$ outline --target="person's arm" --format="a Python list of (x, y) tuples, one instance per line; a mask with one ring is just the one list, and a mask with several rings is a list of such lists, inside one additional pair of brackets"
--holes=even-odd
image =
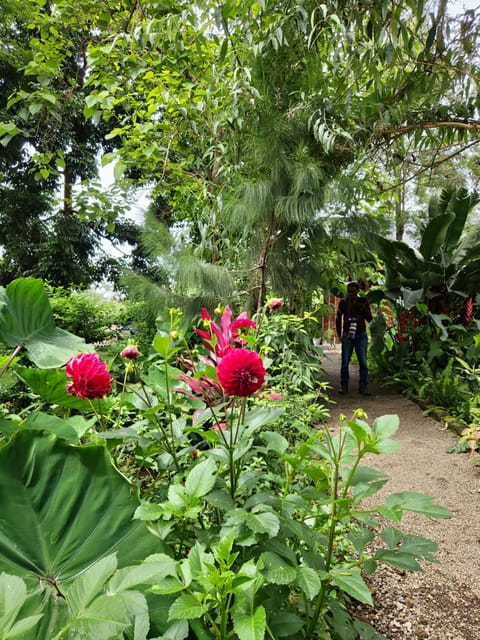
[(339, 303), (337, 312), (336, 317), (336, 332), (338, 337), (341, 338), (342, 334), (342, 319), (344, 312), (344, 300), (342, 299)]
[(372, 320), (372, 314), (370, 306), (368, 300), (365, 298), (362, 299), (363, 303), (363, 306), (364, 318), (367, 322), (371, 322)]

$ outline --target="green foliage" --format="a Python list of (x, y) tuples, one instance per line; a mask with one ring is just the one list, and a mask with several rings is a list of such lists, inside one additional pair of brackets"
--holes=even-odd
[(266, 307), (259, 317), (260, 329), (258, 333), (257, 340), (261, 347), (261, 351), (269, 365), (269, 373), (271, 377), (279, 380), (278, 392), (283, 393), (314, 391), (317, 387), (322, 372), (320, 361), (321, 348), (315, 346), (313, 340), (318, 334), (318, 321), (315, 314), (306, 312), (301, 316), (283, 313), (279, 311), (271, 311)]
[[(246, 464), (238, 479), (239, 493), (228, 495), (228, 458), (220, 454), (223, 448), (221, 440), (196, 463), (192, 470), (164, 503), (144, 505), (137, 510), (137, 517), (151, 521), (157, 532), (171, 539), (185, 539), (185, 524), (201, 512), (201, 530), (197, 529), (197, 542), (191, 545), (189, 531), (187, 560), (169, 561), (171, 579), (152, 588), (156, 594), (178, 594), (169, 609), (169, 620), (200, 619), (213, 638), (223, 638), (229, 628), (242, 638), (286, 637), (305, 638), (322, 637), (351, 638), (355, 627), (344, 606), (350, 598), (371, 604), (371, 596), (361, 575), (362, 566), (373, 572), (378, 562), (387, 562), (407, 570), (419, 570), (418, 558), (433, 560), (436, 544), (419, 537), (404, 535), (395, 527), (387, 527), (381, 534), (385, 544), (370, 557), (365, 547), (373, 538), (371, 531), (375, 513), (397, 523), (405, 510), (424, 513), (434, 517), (448, 517), (449, 513), (424, 496), (408, 493), (389, 496), (384, 505), (362, 511), (361, 500), (377, 492), (387, 481), (387, 477), (359, 464), (365, 453), (391, 453), (398, 446), (390, 438), (399, 426), (396, 416), (382, 416), (371, 427), (358, 417), (341, 425), (340, 432), (332, 437), (327, 430), (312, 433), (307, 441), (291, 446), (266, 438), (269, 432), (260, 431), (252, 443), (239, 437), (235, 447), (246, 463), (254, 451), (255, 467)], [(200, 488), (193, 476), (204, 478)], [(253, 436), (247, 420), (246, 436)], [(270, 443), (267, 449), (262, 448), (262, 440)], [(337, 608), (337, 616), (329, 615)]]
[(479, 202), (477, 193), (469, 194), (465, 188), (455, 190), (444, 190), (436, 207), (431, 207), (433, 215), (423, 233), (419, 252), (404, 242), (392, 240), (373, 234), (371, 238), (371, 244), (385, 264), (385, 277), (384, 294), (390, 301), (402, 296), (406, 308), (410, 309), (420, 302), (426, 305), (433, 314), (449, 313), (462, 315), (466, 299), (480, 293), (478, 276), (480, 272), (479, 232), (477, 227), (466, 228), (468, 216)]
[[(47, 288), (47, 290), (55, 322), (59, 327), (70, 332), (82, 337), (87, 343), (101, 342), (112, 337), (112, 326), (117, 326), (117, 330), (126, 321), (126, 305), (120, 302), (105, 299), (95, 292), (82, 290), (78, 291), (61, 287)], [(118, 331), (113, 334), (115, 338)]]
[(31, 360), (39, 367), (48, 368), (61, 366), (72, 356), (82, 350), (86, 350), (87, 346), (83, 340), (74, 335), (55, 326), (49, 301), (42, 281), (34, 278), (20, 278), (10, 283), (6, 289), (0, 287), (0, 340), (17, 351), (21, 348), (25, 348)]
[[(6, 602), (0, 621), (0, 631), (33, 639), (35, 633), (57, 640), (87, 636), (100, 640), (156, 637), (185, 639), (192, 635), (203, 640), (263, 640), (271, 638), (352, 640), (359, 632), (372, 639), (380, 636), (350, 615), (348, 605), (353, 601), (373, 603), (362, 572), (373, 572), (381, 561), (406, 570), (420, 570), (419, 560), (435, 561), (436, 544), (419, 536), (404, 534), (397, 528), (406, 510), (437, 518), (451, 515), (425, 495), (407, 492), (389, 495), (383, 503), (366, 508), (363, 503), (383, 487), (389, 478), (362, 464), (366, 455), (389, 454), (400, 446), (392, 439), (399, 425), (397, 416), (381, 416), (369, 426), (359, 409), (351, 420), (343, 419), (337, 429), (302, 429), (300, 438), (285, 437), (286, 424), (282, 414), (282, 398), (267, 404), (268, 394), (238, 398), (224, 393), (216, 378), (216, 346), (234, 348), (233, 318), (225, 314), (205, 357), (200, 346), (190, 351), (180, 332), (181, 313), (171, 309), (169, 323), (155, 336), (151, 354), (122, 359), (123, 380), (118, 380), (111, 397), (90, 401), (67, 395), (63, 370), (37, 370), (8, 363), (39, 398), (37, 407), (21, 416), (0, 419), (0, 428), (9, 440), (0, 449), (0, 572), (0, 602)], [(143, 493), (140, 505), (130, 485), (112, 465), (107, 446), (122, 470), (136, 480)], [(276, 388), (288, 389), (280, 379), (291, 376), (291, 369), (275, 371)], [(307, 410), (300, 421), (305, 425), (319, 416)], [(375, 529), (382, 541), (373, 545)], [(266, 340), (269, 333), (264, 324), (261, 336)], [(40, 403), (51, 410), (39, 411)], [(210, 329), (215, 322), (204, 319)], [(36, 291), (36, 281), (27, 283)], [(290, 402), (298, 395), (290, 391)]]
[(136, 627), (139, 638), (146, 638), (149, 625), (147, 600), (135, 587), (148, 581), (149, 571), (126, 567), (143, 559), (154, 550), (165, 551), (165, 546), (150, 534), (143, 525), (131, 519), (138, 502), (129, 485), (113, 466), (104, 447), (73, 447), (51, 435), (21, 430), (0, 450), (1, 466), (1, 488), (0, 562), (2, 594), (10, 593), (6, 615), (0, 618), (0, 629), (4, 637), (21, 637), (25, 640), (41, 637), (58, 639), (83, 634), (104, 639), (125, 637), (123, 632)]

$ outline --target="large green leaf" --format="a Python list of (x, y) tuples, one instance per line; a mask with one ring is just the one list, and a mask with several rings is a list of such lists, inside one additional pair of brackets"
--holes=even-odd
[(16, 434), (0, 452), (0, 571), (21, 577), (25, 582), (31, 594), (23, 615), (44, 614), (36, 637), (48, 638), (60, 619), (65, 618), (65, 602), (61, 595), (80, 576), (97, 561), (116, 552), (120, 568), (138, 562), (153, 552), (168, 550), (162, 542), (150, 534), (143, 523), (132, 518), (138, 502), (130, 484), (113, 466), (106, 450), (98, 446), (80, 447), (71, 446), (51, 435), (28, 431), (23, 431)]
[(461, 239), (463, 234), (469, 213), (479, 201), (478, 193), (472, 192), (470, 195), (466, 188), (460, 188), (452, 194), (448, 203), (447, 211), (453, 213), (455, 218), (449, 226), (447, 236), (445, 240), (445, 248), (449, 253), (457, 246)]
[(435, 257), (438, 253), (440, 249), (445, 243), (450, 225), (455, 221), (455, 214), (451, 213), (446, 213), (435, 217), (429, 223), (423, 233), (420, 249), (420, 252), (427, 261)]
[[(40, 369), (16, 366), (14, 369), (17, 375), (29, 388), (40, 396), (43, 401), (71, 409), (76, 409), (80, 411), (84, 411), (91, 412), (92, 408), (91, 402), (87, 399), (82, 399), (67, 393), (66, 386), (69, 379), (64, 370)], [(94, 403), (96, 411), (101, 414), (107, 413), (109, 403), (108, 399), (95, 399)]]
[(253, 615), (249, 613), (247, 614), (234, 612), (233, 619), (235, 631), (240, 640), (262, 640), (265, 638), (266, 622), (266, 613), (263, 606), (258, 606), (254, 612)]
[(12, 348), (22, 345), (27, 351), (31, 360), (40, 368), (51, 368), (64, 365), (72, 356), (79, 352), (90, 350), (82, 339), (66, 331), (55, 327), (50, 304), (41, 280), (34, 278), (19, 278), (10, 283), (6, 289), (0, 287), (0, 340)]

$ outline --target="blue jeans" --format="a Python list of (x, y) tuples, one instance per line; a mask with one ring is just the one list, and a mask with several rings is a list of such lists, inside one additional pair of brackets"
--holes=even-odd
[(368, 374), (367, 357), (368, 339), (367, 332), (359, 333), (354, 339), (349, 339), (347, 334), (343, 336), (341, 342), (342, 347), (341, 354), (341, 387), (348, 387), (349, 381), (349, 365), (354, 349), (359, 363), (359, 387), (366, 389), (368, 382)]

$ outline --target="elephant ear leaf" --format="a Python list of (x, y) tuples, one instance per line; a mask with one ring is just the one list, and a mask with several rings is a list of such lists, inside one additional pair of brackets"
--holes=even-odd
[(27, 640), (55, 637), (54, 630), (60, 621), (65, 619), (65, 596), (92, 565), (102, 566), (102, 562), (114, 554), (119, 568), (136, 564), (153, 553), (168, 553), (168, 547), (149, 532), (145, 524), (132, 518), (139, 502), (130, 484), (114, 467), (105, 448), (97, 446), (72, 446), (52, 435), (26, 430), (16, 433), (0, 452), (0, 572), (21, 578), (28, 590), (28, 599), (22, 614), (30, 616), (44, 613), (34, 636), (21, 636)]
[(52, 368), (62, 366), (74, 355), (82, 351), (90, 351), (84, 340), (55, 326), (49, 301), (42, 281), (35, 278), (20, 278), (13, 281), (5, 288), (0, 288), (0, 340), (12, 348), (23, 346), (26, 350), (31, 360), (40, 368)]

